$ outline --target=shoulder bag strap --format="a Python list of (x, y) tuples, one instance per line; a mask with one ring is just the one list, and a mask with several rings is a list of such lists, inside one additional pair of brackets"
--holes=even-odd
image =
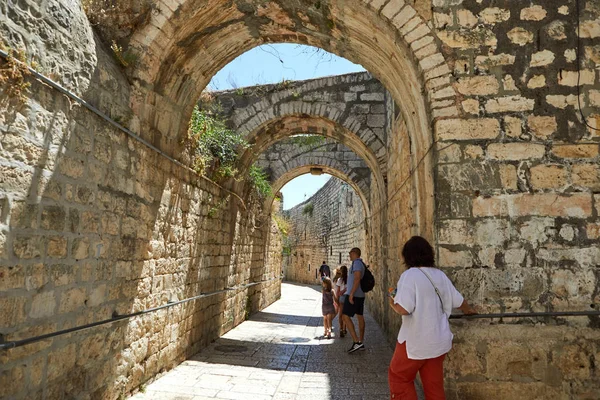
[(435, 291), (441, 303), (442, 311), (445, 314), (443, 301), (442, 300), (440, 293), (438, 289), (435, 285), (432, 279), (429, 274), (420, 268), (418, 268), (428, 279), (434, 288)]

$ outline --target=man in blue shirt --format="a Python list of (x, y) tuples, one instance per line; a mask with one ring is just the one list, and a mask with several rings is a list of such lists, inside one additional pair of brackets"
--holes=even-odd
[[(361, 258), (361, 250), (358, 248), (352, 248), (349, 254), (352, 263), (347, 279), (347, 295), (342, 310), (344, 321), (352, 337), (354, 342), (352, 346), (348, 351), (350, 353), (360, 349), (365, 349), (363, 344), (365, 328), (364, 314), (364, 308), (365, 294), (362, 290), (360, 284), (365, 272), (365, 265)], [(360, 336), (357, 336), (352, 319), (355, 314), (357, 315)]]

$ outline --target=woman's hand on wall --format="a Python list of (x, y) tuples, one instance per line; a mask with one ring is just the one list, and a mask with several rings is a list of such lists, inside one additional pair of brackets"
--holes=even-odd
[(465, 315), (473, 315), (478, 314), (478, 313), (475, 308), (470, 305), (465, 299), (462, 304), (459, 308), (463, 313)]

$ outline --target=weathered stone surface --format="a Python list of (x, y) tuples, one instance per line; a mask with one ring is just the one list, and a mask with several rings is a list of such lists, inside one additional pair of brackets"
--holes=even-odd
[(490, 113), (513, 112), (526, 111), (534, 109), (535, 101), (532, 99), (522, 97), (522, 96), (517, 95), (515, 96), (509, 96), (492, 99), (486, 102), (485, 107), (486, 111)]
[(531, 77), (531, 78), (527, 83), (527, 87), (531, 89), (536, 89), (541, 88), (546, 86), (546, 79), (544, 75), (536, 75)]
[(568, 86), (577, 86), (579, 81), (579, 85), (593, 85), (595, 81), (595, 71), (589, 70), (583, 70), (579, 73), (576, 71), (560, 71), (558, 75), (558, 81), (559, 85)]
[(567, 195), (561, 195), (550, 193), (544, 194), (528, 194), (506, 195), (487, 198), (480, 198), (474, 201), (473, 211), (474, 215), (483, 216), (499, 216), (503, 215), (512, 216), (566, 216), (584, 218), (591, 215), (592, 207), (591, 198), (590, 194), (582, 193)]
[(489, 118), (487, 119), (453, 119), (441, 120), (436, 123), (436, 131), (437, 135), (440, 140), (462, 140), (485, 139), (492, 139), (497, 137), (500, 129), (498, 120)]
[(579, 144), (577, 145), (554, 145), (551, 150), (553, 155), (560, 158), (593, 158), (597, 157), (599, 153), (599, 149), (598, 145), (594, 144)]
[(522, 122), (520, 118), (517, 118), (508, 116), (504, 118), (504, 128), (505, 132), (508, 137), (517, 138), (521, 136), (522, 132)]
[(543, 50), (537, 53), (533, 53), (531, 58), (530, 67), (539, 67), (548, 65), (552, 63), (555, 59), (555, 55), (552, 51), (548, 50)]
[(600, 166), (596, 163), (587, 163), (585, 164), (576, 164), (572, 166), (572, 183), (583, 188), (588, 188), (592, 190), (598, 190), (600, 187)]
[(520, 15), (520, 19), (523, 20), (535, 21), (539, 21), (545, 18), (547, 14), (547, 12), (542, 6), (538, 5), (533, 6), (521, 9)]
[(509, 19), (511, 14), (509, 10), (496, 7), (489, 7), (482, 10), (479, 14), (479, 16), (482, 21), (487, 24), (494, 24), (506, 21)]
[(462, 101), (461, 105), (464, 111), (470, 114), (475, 114), (476, 116), (479, 112), (479, 101), (475, 99), (469, 99)]
[(517, 143), (494, 143), (489, 145), (487, 149), (487, 155), (491, 158), (502, 160), (513, 160), (536, 159), (542, 158), (545, 153), (545, 145), (526, 143), (519, 142)]
[(522, 46), (532, 42), (534, 37), (533, 33), (521, 27), (516, 27), (518, 28), (514, 28), (507, 33), (507, 35), (511, 42), (517, 45)]
[(556, 189), (564, 187), (567, 183), (568, 174), (566, 168), (560, 166), (543, 164), (535, 166), (530, 169), (531, 179), (531, 184), (534, 189), (545, 189), (554, 188)]
[(493, 76), (476, 76), (478, 77), (462, 78), (458, 80), (456, 86), (459, 93), (467, 95), (489, 95), (498, 93), (499, 85), (498, 80)]
[(556, 132), (557, 128), (556, 118), (552, 116), (540, 116), (530, 115), (527, 121), (528, 127), (535, 137), (543, 140), (547, 139)]

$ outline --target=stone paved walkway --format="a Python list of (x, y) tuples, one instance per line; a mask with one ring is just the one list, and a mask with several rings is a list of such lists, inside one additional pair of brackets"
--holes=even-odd
[[(366, 350), (350, 354), (346, 352), (353, 340), (348, 336), (344, 338), (322, 339), (321, 294), (316, 287), (284, 283), (280, 300), (229, 332), (192, 358), (186, 361), (148, 386), (144, 393), (137, 393), (131, 400), (192, 400), (219, 399), (282, 400), (359, 400), (388, 400), (387, 370), (393, 351), (378, 326), (370, 315), (365, 315), (367, 329), (365, 342)], [(334, 322), (334, 332), (337, 337), (337, 318)]]

